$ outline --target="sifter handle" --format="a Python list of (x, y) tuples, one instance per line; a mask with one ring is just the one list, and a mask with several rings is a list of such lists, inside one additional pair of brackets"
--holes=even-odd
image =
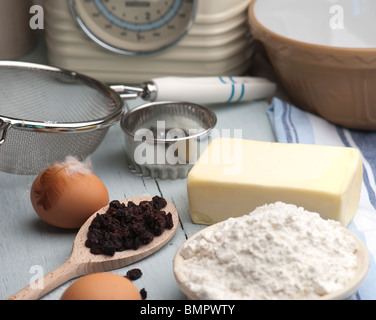
[(273, 96), (276, 90), (275, 84), (263, 78), (253, 77), (202, 77), (194, 78), (172, 77), (165, 77), (161, 78), (156, 78), (152, 80), (156, 91), (152, 100), (161, 101), (166, 101), (170, 100), (181, 101), (188, 101), (199, 104), (213, 104), (232, 103), (257, 100)]

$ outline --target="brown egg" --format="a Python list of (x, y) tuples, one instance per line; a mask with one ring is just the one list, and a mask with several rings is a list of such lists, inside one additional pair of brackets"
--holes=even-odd
[(94, 273), (83, 277), (77, 280), (67, 288), (61, 297), (61, 300), (141, 300), (141, 296), (138, 289), (136, 287), (130, 280), (117, 274), (104, 272), (102, 273)]
[(107, 188), (100, 179), (91, 172), (85, 164), (82, 164), (75, 159), (69, 158), (66, 162), (55, 164), (38, 175), (35, 180), (31, 188), (30, 198), (34, 209), (40, 218), (46, 222), (54, 226), (64, 228), (78, 228), (94, 213), (109, 203), (109, 196)]

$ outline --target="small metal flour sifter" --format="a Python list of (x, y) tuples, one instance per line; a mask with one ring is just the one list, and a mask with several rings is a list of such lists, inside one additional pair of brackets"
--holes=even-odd
[(38, 64), (0, 60), (0, 171), (18, 174), (37, 174), (56, 161), (62, 161), (68, 154), (82, 160), (92, 154), (100, 144), (111, 126), (119, 122), (124, 113), (124, 99), (141, 97), (146, 100), (175, 100), (175, 94), (196, 103), (208, 103), (231, 102), (259, 99), (272, 95), (275, 89), (275, 85), (263, 79), (253, 78), (211, 78), (193, 79), (165, 78), (155, 79), (138, 87), (131, 87), (122, 85), (109, 87), (94, 79), (75, 72)]

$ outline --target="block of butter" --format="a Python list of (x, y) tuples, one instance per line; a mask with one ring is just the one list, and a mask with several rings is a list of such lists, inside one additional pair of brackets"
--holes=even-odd
[(358, 208), (362, 183), (362, 157), (358, 149), (352, 148), (299, 144), (290, 144), (227, 138), (219, 138), (211, 141), (188, 175), (187, 188), (191, 218), (194, 223), (209, 225), (226, 219), (230, 217), (237, 217), (249, 213), (259, 206), (279, 201), (300, 206), (309, 211), (317, 212), (325, 219), (331, 219), (339, 221), (343, 226), (347, 226), (354, 216)]

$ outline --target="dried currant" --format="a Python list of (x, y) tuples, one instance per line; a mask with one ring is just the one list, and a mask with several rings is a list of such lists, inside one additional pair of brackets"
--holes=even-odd
[(126, 276), (129, 280), (134, 281), (140, 278), (141, 278), (142, 274), (142, 271), (139, 269), (135, 268), (130, 270), (126, 273)]
[(87, 238), (85, 245), (89, 248), (91, 253), (96, 254), (114, 255), (116, 251), (131, 250), (136, 250), (141, 246), (150, 243), (157, 236), (161, 235), (165, 229), (171, 229), (173, 226), (172, 214), (161, 210), (167, 206), (167, 200), (158, 196), (154, 196), (151, 201), (143, 201), (138, 205), (131, 201), (126, 205), (117, 200), (111, 201), (108, 210), (103, 214), (97, 214), (89, 227)]
[(144, 300), (147, 298), (147, 290), (146, 292), (145, 288), (144, 288), (140, 290), (140, 294), (143, 301)]

